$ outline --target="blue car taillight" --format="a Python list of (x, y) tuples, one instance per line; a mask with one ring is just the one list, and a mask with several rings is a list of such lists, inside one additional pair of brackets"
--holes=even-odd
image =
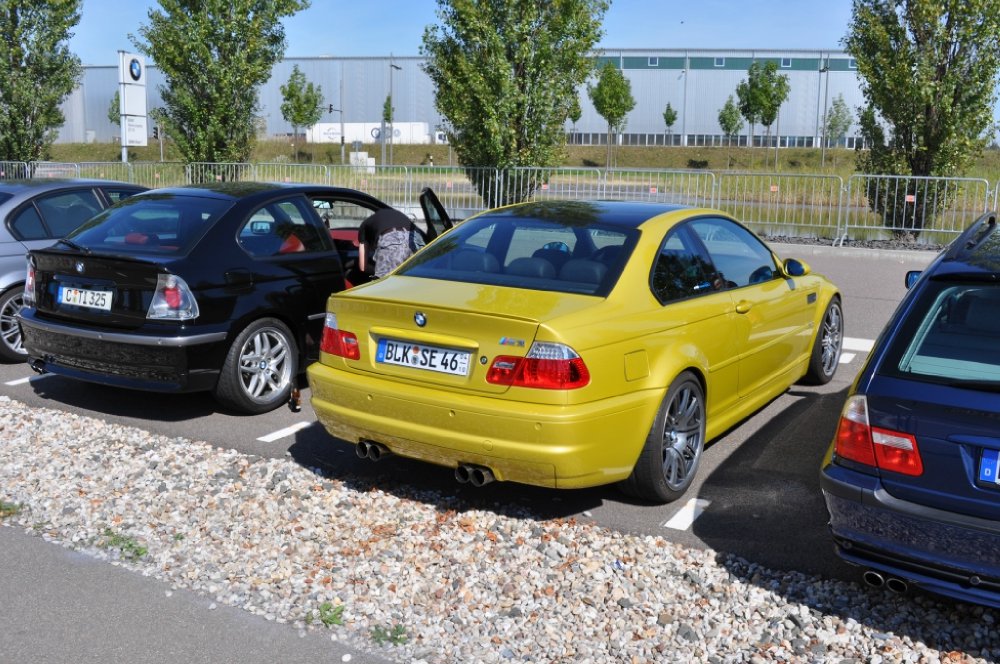
[(838, 457), (871, 467), (917, 477), (923, 473), (922, 461), (915, 437), (910, 434), (870, 426), (868, 416), (867, 399), (862, 395), (855, 395), (849, 398), (843, 409), (837, 431), (835, 450)]

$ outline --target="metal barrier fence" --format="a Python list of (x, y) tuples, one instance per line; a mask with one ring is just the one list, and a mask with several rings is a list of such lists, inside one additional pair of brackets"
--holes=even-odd
[(908, 234), (923, 243), (947, 243), (984, 211), (1000, 207), (1000, 185), (993, 186), (985, 179), (871, 175), (852, 175), (846, 183), (838, 176), (672, 170), (572, 168), (493, 168), (438, 166), (321, 165), (277, 163), (84, 162), (80, 163), (0, 161), (0, 179), (32, 177), (83, 177), (127, 181), (154, 188), (223, 181), (301, 182), (332, 185), (361, 190), (411, 214), (419, 214), (418, 196), (425, 187), (431, 187), (454, 219), (462, 219), (506, 201), (557, 199), (627, 199), (719, 208), (762, 233), (833, 238), (841, 242), (850, 239), (888, 239)]
[(29, 170), (27, 162), (7, 161), (0, 161), (0, 179), (23, 179), (28, 177)]
[(874, 175), (855, 175), (850, 177), (843, 211), (842, 238), (880, 238), (889, 235), (907, 235), (941, 243), (949, 241), (967, 227), (975, 218), (995, 205), (997, 193), (985, 179)]
[(727, 212), (756, 230), (775, 235), (801, 235), (805, 233), (817, 234), (829, 229), (839, 229), (839, 218), (842, 194), (844, 187), (842, 178), (838, 176), (808, 175), (787, 175), (771, 173), (723, 173), (719, 177), (714, 206)]

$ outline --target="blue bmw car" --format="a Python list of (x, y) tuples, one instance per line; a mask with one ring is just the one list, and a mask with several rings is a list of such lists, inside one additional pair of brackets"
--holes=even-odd
[(1000, 608), (1000, 233), (995, 212), (983, 215), (921, 273), (907, 273), (908, 292), (882, 333), (850, 391), (834, 439), (822, 464), (821, 482), (837, 552), (845, 561), (864, 567), (865, 582), (902, 593), (910, 584), (961, 600)]

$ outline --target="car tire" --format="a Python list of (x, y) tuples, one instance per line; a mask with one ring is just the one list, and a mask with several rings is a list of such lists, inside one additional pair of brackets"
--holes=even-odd
[(700, 381), (690, 372), (684, 372), (673, 381), (658, 411), (644, 445), (630, 477), (621, 483), (622, 490), (631, 496), (656, 503), (666, 503), (676, 500), (684, 494), (692, 482), (698, 469), (705, 441), (706, 416), (704, 394)]
[(0, 359), (9, 362), (24, 362), (27, 357), (27, 353), (23, 347), (23, 337), (16, 317), (23, 306), (23, 286), (16, 286), (6, 291), (0, 298)]
[(810, 385), (820, 385), (828, 383), (833, 377), (839, 365), (843, 342), (843, 319), (842, 308), (838, 297), (834, 297), (828, 305), (814, 340), (808, 369), (801, 382)]
[(298, 353), (293, 335), (287, 326), (277, 319), (265, 318), (251, 323), (236, 337), (227, 354), (214, 394), (215, 398), (223, 405), (241, 413), (258, 414), (273, 410), (288, 401), (297, 375)]

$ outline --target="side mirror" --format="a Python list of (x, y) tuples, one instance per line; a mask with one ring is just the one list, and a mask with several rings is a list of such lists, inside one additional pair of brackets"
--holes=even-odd
[(923, 271), (908, 271), (905, 275), (904, 281), (906, 289), (910, 289), (917, 282), (921, 275)]
[(790, 258), (783, 261), (783, 269), (785, 274), (790, 277), (800, 277), (808, 275), (810, 272), (810, 268), (808, 264), (803, 261), (796, 259)]

